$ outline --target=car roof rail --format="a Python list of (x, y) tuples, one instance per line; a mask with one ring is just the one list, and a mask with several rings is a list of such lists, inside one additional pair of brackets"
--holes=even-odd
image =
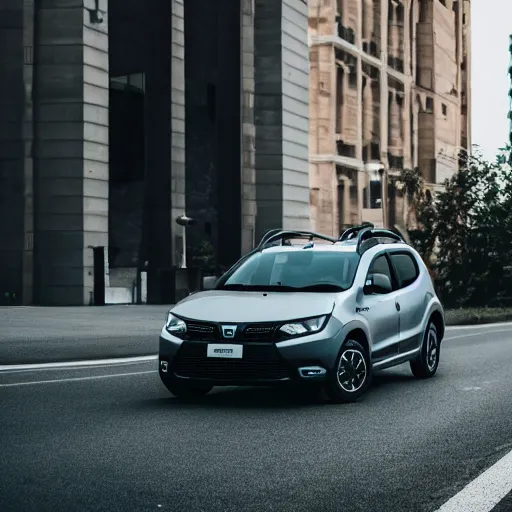
[(363, 223), (362, 225), (349, 228), (345, 230), (339, 238), (338, 242), (354, 242), (356, 245), (356, 251), (361, 254), (370, 248), (381, 243), (378, 239), (383, 238), (391, 240), (396, 243), (406, 243), (402, 236), (390, 230), (382, 228), (376, 228), (372, 223)]
[[(402, 237), (396, 233), (390, 230), (386, 229), (376, 228), (378, 229), (368, 227), (360, 230), (357, 236), (357, 242), (356, 251), (361, 254), (370, 248), (381, 243), (376, 239), (383, 238), (392, 240), (392, 243), (406, 243)], [(365, 247), (362, 247), (363, 243), (372, 240), (376, 241), (369, 244), (365, 244)]]
[(334, 244), (337, 240), (335, 238), (325, 235), (313, 232), (300, 230), (286, 230), (274, 229), (265, 233), (256, 249), (259, 250), (263, 250), (268, 245), (279, 240), (283, 242), (287, 239), (300, 238), (307, 238), (311, 243), (314, 238), (330, 242)]
[(359, 231), (366, 228), (375, 228), (374, 224), (367, 222), (364, 223), (360, 225), (351, 227), (345, 230), (341, 235), (338, 240), (340, 242), (344, 241), (353, 240), (355, 239)]

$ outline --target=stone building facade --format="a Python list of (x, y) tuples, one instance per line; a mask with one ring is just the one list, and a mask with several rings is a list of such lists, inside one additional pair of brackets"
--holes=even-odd
[(100, 248), (107, 256), (105, 275), (107, 287), (128, 288), (140, 271), (147, 271), (148, 302), (161, 302), (160, 279), (167, 270), (180, 264), (184, 249), (183, 228), (175, 223), (176, 217), (186, 213), (198, 222), (187, 231), (187, 255), (204, 246), (213, 248), (212, 265), (225, 268), (245, 253), (266, 230), (277, 227), (307, 228), (310, 224), (308, 147), (309, 87), (308, 16), (306, 0), (1, 0), (0, 13), (0, 303), (55, 305), (90, 304), (95, 282), (95, 256)]
[(471, 147), (470, 28), (470, 0), (311, 0), (309, 4), (310, 84), (310, 170), (312, 223), (316, 230), (335, 235), (346, 225), (369, 221), (381, 226), (403, 228), (405, 215), (404, 200), (397, 178), (401, 169), (419, 167), (428, 186), (435, 189), (458, 168), (460, 150), (469, 151)]

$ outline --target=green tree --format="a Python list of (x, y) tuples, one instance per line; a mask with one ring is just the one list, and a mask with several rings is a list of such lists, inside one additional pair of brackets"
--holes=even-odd
[(422, 256), (426, 263), (430, 264), (430, 259), (435, 247), (435, 238), (434, 231), (437, 214), (435, 201), (430, 191), (425, 189), (425, 183), (419, 168), (402, 170), (399, 180), (402, 183), (406, 202), (406, 227), (411, 241), (415, 247)]
[(510, 274), (507, 269), (510, 262), (512, 238), (512, 221), (510, 215), (512, 204), (512, 177), (500, 154), (495, 162), (487, 162), (477, 153), (465, 158), (459, 171), (444, 183), (444, 190), (437, 195), (435, 207), (436, 215), (434, 222), (434, 238), (438, 240), (437, 268), (444, 301), (451, 305), (469, 306), (496, 305), (507, 301), (507, 288), (506, 283), (510, 283)]

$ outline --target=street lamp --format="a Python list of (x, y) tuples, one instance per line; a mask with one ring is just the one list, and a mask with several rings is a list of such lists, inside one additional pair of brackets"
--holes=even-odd
[(195, 219), (192, 218), (185, 215), (182, 215), (176, 218), (176, 223), (183, 227), (183, 246), (182, 255), (181, 268), (187, 268), (186, 259), (186, 228), (196, 223)]

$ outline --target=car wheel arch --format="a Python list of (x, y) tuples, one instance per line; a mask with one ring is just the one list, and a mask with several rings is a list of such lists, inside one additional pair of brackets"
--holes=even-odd
[(348, 332), (345, 339), (344, 343), (350, 340), (357, 341), (367, 352), (368, 356), (370, 356), (370, 346), (368, 338), (364, 330), (359, 327), (357, 327)]
[(439, 339), (440, 343), (444, 337), (445, 329), (444, 321), (442, 316), (440, 312), (436, 310), (431, 313), (428, 324), (426, 325), (429, 325), (431, 321), (434, 325), (435, 325)]

